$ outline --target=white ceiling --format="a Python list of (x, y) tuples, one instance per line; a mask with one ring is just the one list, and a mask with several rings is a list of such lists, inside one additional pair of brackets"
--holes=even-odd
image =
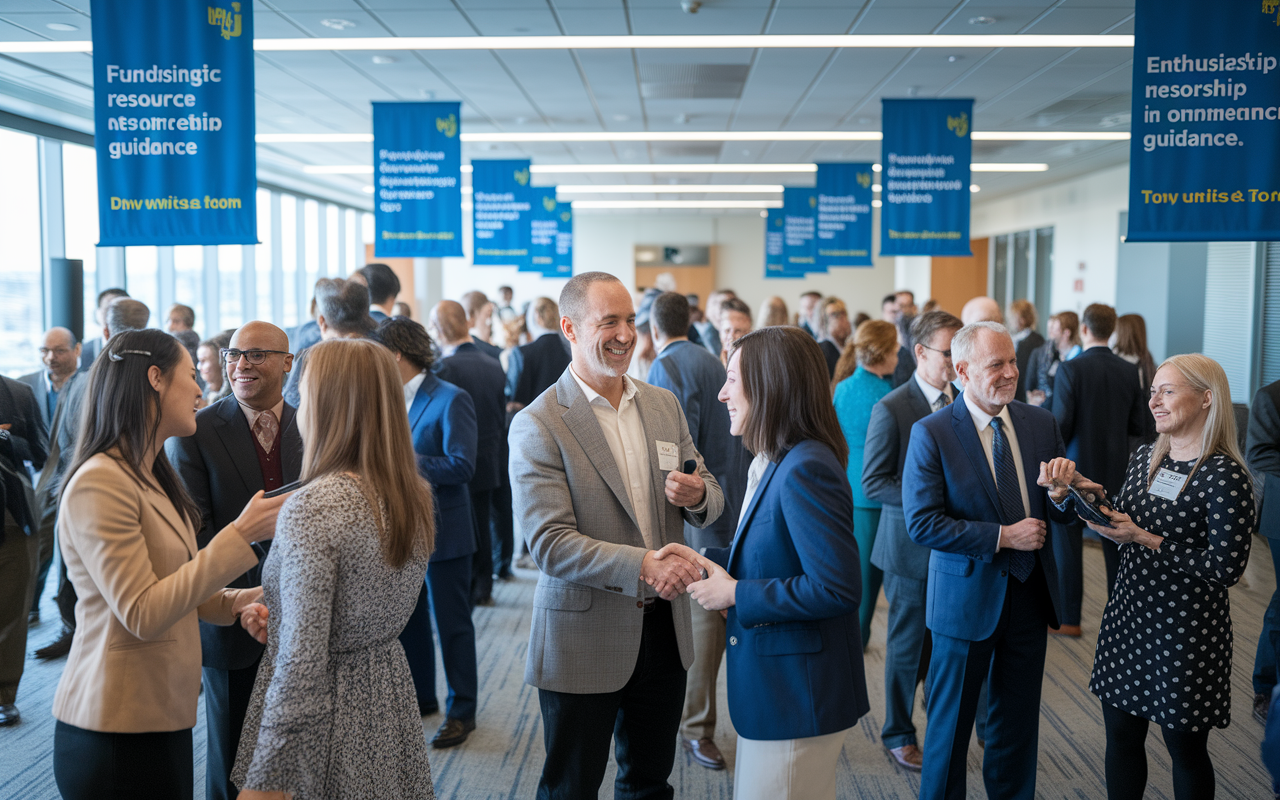
[[(256, 57), (257, 126), (260, 133), (368, 132), (372, 100), (461, 100), (466, 131), (879, 130), (881, 97), (973, 97), (975, 130), (1129, 130), (1131, 50), (1123, 49), (902, 49), (636, 50), (387, 52), (393, 63), (374, 64), (375, 52), (259, 52)], [(679, 0), (255, 0), (257, 38), (637, 34), (1018, 34), (1132, 34), (1133, 0), (858, 0), (704, 0), (698, 14), (682, 13)], [(879, 143), (792, 142), (634, 144), (634, 143), (464, 144), (464, 158), (530, 157), (537, 163), (663, 163), (879, 160)], [(982, 200), (1126, 161), (1126, 142), (976, 142), (974, 161), (1048, 162), (1047, 173), (977, 174)], [(0, 55), (0, 94), (92, 123), (91, 57), (85, 54)], [(88, 0), (0, 0), (0, 41), (89, 38)], [(370, 163), (369, 144), (260, 145), (260, 165), (283, 174), (306, 165)], [(713, 175), (598, 175), (562, 177), (564, 183), (678, 182), (759, 183), (758, 176), (730, 173)], [(336, 189), (357, 192), (369, 179), (360, 176), (310, 176)], [(50, 31), (49, 23), (74, 24), (76, 31)], [(345, 20), (355, 25), (337, 30), (321, 20)], [(812, 183), (810, 176), (788, 176), (788, 184)], [(988, 25), (969, 24), (975, 16), (995, 19)]]

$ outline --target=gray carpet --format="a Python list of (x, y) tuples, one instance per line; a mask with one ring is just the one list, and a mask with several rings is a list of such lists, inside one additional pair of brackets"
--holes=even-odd
[[(495, 605), (476, 610), (481, 693), (477, 732), (459, 749), (432, 752), (431, 759), (437, 797), (473, 800), (533, 797), (543, 758), (541, 726), (536, 693), (522, 681), (534, 574), (528, 573), (495, 588)], [(1086, 688), (1094, 650), (1094, 639), (1104, 600), (1101, 550), (1085, 547), (1084, 639), (1050, 638), (1043, 696), (1037, 797), (1091, 800), (1106, 797), (1103, 775), (1104, 737), (1099, 702)], [(1270, 557), (1258, 538), (1245, 580), (1231, 592), (1235, 640), (1232, 726), (1211, 735), (1210, 748), (1217, 771), (1218, 798), (1269, 798), (1269, 779), (1257, 756), (1263, 728), (1250, 717), (1252, 661), (1264, 611), (1274, 587)], [(30, 659), (19, 699), (25, 722), (14, 728), (0, 728), (0, 800), (42, 800), (59, 797), (52, 777), (51, 754), (53, 726), (49, 708), (63, 662), (44, 664)], [(896, 800), (918, 797), (919, 777), (898, 769), (879, 742), (883, 713), (883, 672), (885, 601), (881, 598), (866, 659), (872, 710), (848, 736), (839, 768), (839, 797)], [(679, 752), (671, 781), (679, 798), (731, 798), (731, 773), (705, 771)], [(1173, 800), (1168, 756), (1156, 730), (1148, 741), (1151, 782), (1147, 798)], [(56, 635), (56, 611), (47, 596), (42, 606), (45, 622), (31, 631), (32, 650)], [(974, 740), (969, 759), (969, 797), (984, 797), (980, 775), (981, 751)], [(721, 678), (721, 746), (732, 765), (735, 749)], [(203, 714), (195, 732), (196, 797), (203, 797)], [(428, 738), (443, 720), (439, 715), (423, 719)], [(614, 771), (612, 764), (600, 797), (609, 799)], [(917, 711), (917, 721), (923, 734), (924, 714)], [(441, 675), (440, 698), (445, 697)]]

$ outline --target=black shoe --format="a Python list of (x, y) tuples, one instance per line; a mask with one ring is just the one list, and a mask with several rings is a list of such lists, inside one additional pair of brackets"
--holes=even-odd
[(40, 613), (38, 608), (33, 607), (29, 613), (28, 618), (28, 622), (29, 626), (35, 626), (40, 624), (41, 618)]
[(474, 719), (466, 721), (455, 718), (447, 718), (438, 730), (432, 740), (432, 746), (437, 749), (450, 748), (464, 743), (471, 732), (477, 728)]
[(47, 646), (37, 649), (34, 654), (36, 658), (43, 660), (52, 660), (66, 656), (70, 651), (74, 633), (74, 630), (70, 630), (64, 629), (63, 634), (56, 640)]
[(428, 705), (419, 704), (420, 716), (430, 716), (439, 713), (440, 709), (438, 702), (434, 701)]
[(1267, 723), (1268, 713), (1271, 699), (1268, 695), (1262, 694), (1254, 694), (1253, 703), (1252, 715), (1254, 719), (1265, 726)]
[(514, 577), (509, 568), (500, 571), (494, 576), (496, 580), (503, 581), (511, 581)]
[(0, 727), (17, 725), (21, 719), (17, 706), (12, 704), (0, 705)]

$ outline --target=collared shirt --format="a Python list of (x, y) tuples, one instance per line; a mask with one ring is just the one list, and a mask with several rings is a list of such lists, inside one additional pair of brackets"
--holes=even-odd
[(747, 484), (743, 502), (738, 522), (738, 526), (740, 527), (749, 507), (754, 499), (765, 471), (769, 463), (767, 453), (757, 454), (749, 466)]
[(407, 408), (412, 406), (413, 401), (418, 391), (426, 377), (426, 371), (419, 373), (404, 385), (404, 395)]
[[(992, 474), (993, 481), (997, 479), (995, 467), (993, 446), (994, 432), (991, 427), (993, 417), (978, 407), (967, 390), (962, 395), (974, 424)], [(1015, 465), (1024, 512), (1024, 518), (1030, 516), (1030, 504), (1024, 468), (1017, 436), (1007, 406), (1004, 406), (997, 416), (1001, 419), (1002, 430), (1007, 439)]]
[[(252, 409), (242, 403), (239, 405), (247, 420), (251, 431), (253, 430), (259, 417), (265, 411), (259, 411)], [(281, 399), (270, 411), (274, 413), (277, 423), (282, 423), (282, 414), (285, 400)]]
[[(925, 397), (931, 409), (936, 408), (936, 404), (939, 397), (946, 390), (935, 388), (923, 379), (918, 370), (913, 375), (914, 378)], [(948, 390), (947, 394), (950, 402), (954, 401), (954, 392)]]

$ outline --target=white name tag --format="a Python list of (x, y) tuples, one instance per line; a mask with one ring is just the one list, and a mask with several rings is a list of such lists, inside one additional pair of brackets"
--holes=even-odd
[(1163, 468), (1158, 471), (1149, 490), (1150, 494), (1165, 499), (1172, 500), (1176, 499), (1186, 482), (1188, 476)]
[(662, 471), (671, 471), (679, 469), (680, 465), (679, 452), (678, 444), (660, 441), (655, 441), (659, 460), (659, 469)]

